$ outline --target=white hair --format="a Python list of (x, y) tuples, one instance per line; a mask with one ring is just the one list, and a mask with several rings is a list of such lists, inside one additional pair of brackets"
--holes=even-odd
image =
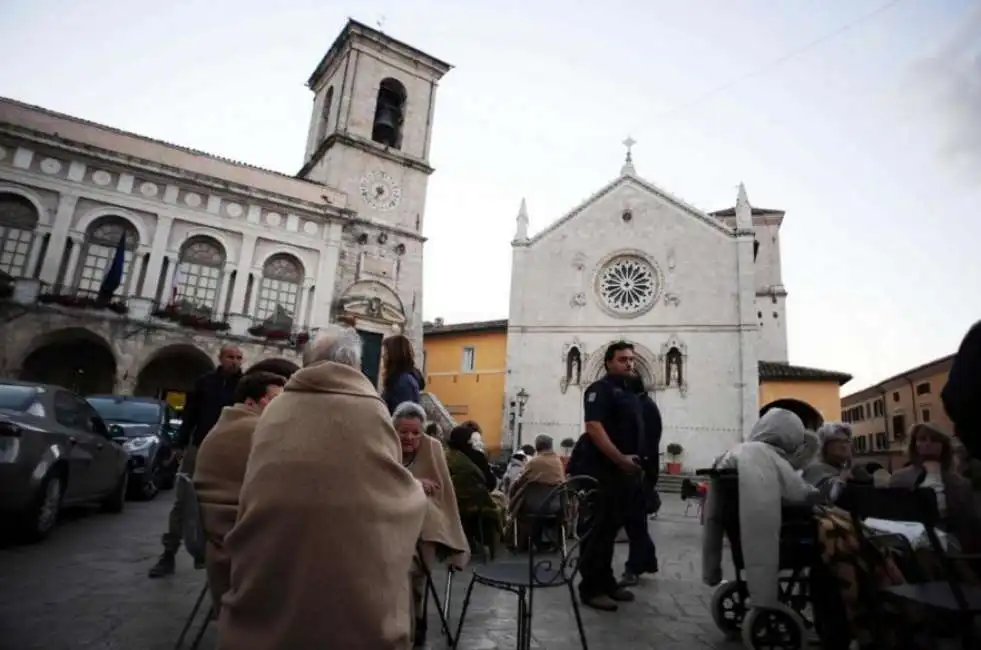
[(303, 359), (304, 366), (309, 366), (321, 362), (330, 361), (346, 365), (357, 369), (361, 368), (362, 344), (360, 336), (353, 328), (333, 324), (326, 327), (315, 339), (310, 342), (304, 352)]
[(417, 419), (426, 424), (426, 414), (424, 409), (418, 404), (410, 401), (406, 401), (398, 405), (394, 411), (392, 417), (393, 424), (404, 419)]

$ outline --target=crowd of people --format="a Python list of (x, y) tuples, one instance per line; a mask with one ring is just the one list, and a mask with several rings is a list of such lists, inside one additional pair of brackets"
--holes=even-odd
[[(404, 649), (425, 642), (424, 606), (427, 568), (442, 562), (463, 569), (477, 552), (492, 559), (501, 542), (520, 552), (523, 543), (548, 546), (555, 539), (534, 538), (522, 527), (520, 513), (542, 506), (536, 486), (555, 487), (571, 476), (591, 476), (595, 482), (588, 522), (570, 511), (569, 535), (583, 537), (579, 550), (579, 596), (584, 605), (607, 612), (635, 598), (629, 588), (658, 569), (657, 552), (648, 527), (648, 514), (656, 510), (661, 414), (635, 371), (632, 344), (613, 342), (604, 353), (605, 375), (584, 390), (584, 432), (567, 458), (555, 454), (553, 439), (542, 434), (511, 457), (500, 480), (488, 460), (477, 423), (468, 421), (445, 433), (427, 418), (419, 400), (426, 383), (415, 365), (409, 340), (392, 335), (382, 343), (385, 375), (380, 392), (361, 372), (361, 338), (353, 328), (331, 325), (306, 347), (302, 368), (288, 377), (262, 371), (242, 372), (242, 352), (232, 345), (221, 349), (218, 369), (200, 379), (188, 398), (177, 439), (183, 473), (192, 476), (207, 540), (205, 566), (219, 628), (219, 649), (265, 650), (331, 647)], [(824, 507), (817, 516), (838, 525), (834, 506), (849, 483), (929, 489), (935, 492), (944, 530), (951, 543), (969, 553), (981, 553), (981, 515), (972, 483), (964, 474), (981, 450), (977, 399), (981, 394), (981, 326), (974, 327), (960, 350), (943, 397), (961, 443), (929, 424), (916, 425), (910, 434), (909, 466), (890, 474), (882, 468), (853, 466), (851, 432), (846, 424), (830, 423), (811, 433), (796, 414), (776, 408), (761, 416), (748, 439), (719, 458), (715, 467), (738, 470), (748, 588), (755, 606), (777, 605), (780, 511), (789, 504)], [(703, 581), (713, 585), (722, 581), (721, 536), (711, 488), (704, 509)], [(178, 489), (163, 540), (164, 551), (149, 573), (154, 579), (174, 573), (187, 491)], [(613, 570), (614, 546), (623, 530), (631, 550), (619, 580)], [(862, 604), (843, 592), (847, 627), (860, 625)], [(844, 570), (833, 561), (828, 571), (842, 579)]]

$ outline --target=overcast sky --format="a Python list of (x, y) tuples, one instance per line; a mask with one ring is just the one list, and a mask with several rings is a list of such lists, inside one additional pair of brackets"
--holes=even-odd
[(856, 375), (847, 392), (954, 350), (969, 324), (981, 316), (981, 0), (610, 0), (578, 4), (556, 0), (429, 0), (145, 1), (0, 0), (0, 95), (291, 174), (301, 167), (312, 97), (303, 84), (349, 16), (373, 25), (384, 16), (384, 31), (454, 65), (438, 93), (426, 225), (425, 317), (453, 322), (507, 317), (513, 221), (522, 197), (527, 197), (533, 232), (542, 229), (618, 174), (628, 133), (638, 141), (633, 156), (639, 175), (702, 209), (732, 206), (739, 181), (745, 182), (752, 204), (786, 210), (782, 244), (792, 362), (847, 371)]

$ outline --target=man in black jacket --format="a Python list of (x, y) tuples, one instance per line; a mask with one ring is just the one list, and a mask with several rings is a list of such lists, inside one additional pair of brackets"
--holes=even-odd
[(947, 382), (940, 394), (946, 413), (953, 424), (955, 432), (970, 457), (981, 461), (981, 320), (973, 325), (964, 338), (956, 355), (948, 375)]
[[(241, 368), (243, 357), (241, 350), (234, 346), (224, 346), (219, 353), (219, 368), (201, 377), (188, 395), (182, 415), (183, 420), (174, 445), (176, 452), (181, 454), (180, 472), (193, 476), (198, 447), (217, 421), (223, 408), (233, 404), (235, 391), (242, 375)], [(162, 539), (164, 551), (149, 573), (151, 579), (173, 574), (175, 569), (175, 557), (182, 540), (183, 519), (185, 492), (179, 483), (175, 493), (175, 500), (169, 515), (168, 529)]]

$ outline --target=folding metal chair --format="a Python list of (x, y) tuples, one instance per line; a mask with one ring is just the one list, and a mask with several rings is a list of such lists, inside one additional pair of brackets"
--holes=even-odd
[[(205, 559), (206, 539), (199, 500), (191, 477), (185, 473), (179, 473), (176, 478), (175, 489), (183, 491), (182, 505), (183, 519), (182, 537), (185, 548), (197, 564), (203, 566)], [(208, 595), (209, 587), (206, 581), (200, 592), (175, 645), (175, 650), (180, 650), (183, 646), (185, 639), (193, 624), (205, 599)], [(203, 620), (188, 650), (196, 650), (200, 644), (209, 624), (212, 620), (215, 612), (213, 603), (211, 603)]]
[(436, 605), (441, 625), (442, 632), (446, 637), (450, 647), (454, 647), (454, 638), (449, 623), (449, 611), (453, 577), (457, 569), (451, 566), (447, 566), (447, 575), (443, 600), (441, 601), (432, 577), (432, 571), (425, 561), (422, 548), (422, 544), (420, 540), (417, 544), (416, 562), (424, 574), (426, 582), (421, 614), (423, 619), (427, 619), (428, 613), (428, 603), (431, 598)]

